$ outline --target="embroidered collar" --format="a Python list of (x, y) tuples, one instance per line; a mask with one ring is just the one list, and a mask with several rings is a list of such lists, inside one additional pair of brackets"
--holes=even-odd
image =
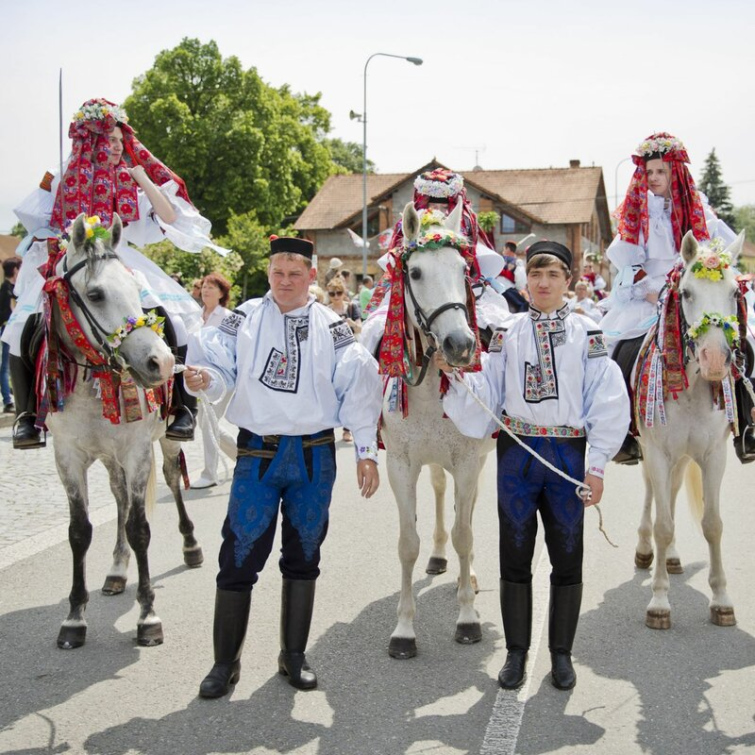
[(570, 311), (569, 305), (567, 301), (562, 307), (551, 313), (545, 313), (540, 311), (531, 304), (528, 313), (532, 320), (557, 319), (564, 320), (569, 315)]

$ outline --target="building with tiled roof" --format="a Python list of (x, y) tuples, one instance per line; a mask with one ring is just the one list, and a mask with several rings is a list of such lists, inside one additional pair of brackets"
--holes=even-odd
[[(507, 241), (520, 241), (531, 234), (538, 238), (546, 238), (564, 243), (575, 252), (575, 273), (579, 272), (582, 255), (589, 252), (601, 255), (611, 240), (612, 234), (602, 170), (598, 167), (582, 167), (576, 159), (566, 168), (511, 170), (474, 170), (463, 174), (468, 197), (475, 212), (495, 211), (500, 217), (492, 236), (499, 252)], [(363, 271), (362, 247), (355, 245), (349, 230), (361, 238), (363, 174), (331, 175), (295, 223), (298, 233), (316, 243), (319, 271), (327, 270), (331, 257), (338, 257), (358, 277)], [(407, 202), (412, 200), (414, 179), (420, 173), (438, 167), (447, 167), (434, 160), (411, 173), (367, 174), (368, 233), (370, 248), (367, 257), (367, 269), (370, 274), (379, 273), (376, 261), (383, 252), (378, 245), (377, 235), (394, 226)]]

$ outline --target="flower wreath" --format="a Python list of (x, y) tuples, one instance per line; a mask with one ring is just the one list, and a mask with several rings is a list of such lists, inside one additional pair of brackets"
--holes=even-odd
[(654, 154), (664, 154), (675, 151), (687, 151), (680, 139), (664, 132), (661, 132), (645, 139), (637, 148), (636, 154), (640, 156), (648, 156)]
[(711, 241), (708, 250), (702, 252), (693, 264), (690, 269), (696, 279), (705, 279), (715, 282), (722, 280), (724, 276), (724, 271), (731, 266), (731, 256), (727, 253), (723, 251), (723, 242), (719, 237)]
[(433, 251), (441, 248), (450, 247), (455, 248), (464, 255), (468, 252), (470, 245), (468, 239), (464, 236), (449, 229), (442, 228), (423, 233), (414, 241), (404, 243), (404, 251), (401, 259), (405, 263), (409, 256), (416, 251)]
[(457, 195), (462, 191), (464, 184), (464, 180), (459, 174), (448, 171), (444, 169), (437, 169), (433, 171), (424, 173), (417, 177), (414, 183), (415, 192), (430, 198), (445, 199)]
[(705, 312), (700, 320), (688, 329), (687, 334), (691, 339), (695, 340), (702, 336), (712, 327), (720, 327), (723, 331), (725, 338), (730, 348), (739, 342), (739, 323), (736, 315), (723, 316), (717, 313), (709, 313)]
[(112, 347), (114, 356), (118, 356), (118, 350), (122, 343), (129, 334), (135, 330), (144, 327), (149, 327), (158, 334), (161, 338), (164, 337), (164, 325), (165, 317), (157, 315), (156, 310), (152, 309), (147, 313), (138, 317), (132, 316), (124, 318), (124, 324), (118, 328), (115, 332), (107, 336), (107, 340)]
[(110, 126), (111, 128), (117, 123), (128, 123), (128, 117), (125, 110), (121, 107), (102, 98), (87, 101), (73, 116), (73, 121), (78, 127), (92, 121), (97, 122), (101, 121), (107, 122), (109, 117), (112, 122)]

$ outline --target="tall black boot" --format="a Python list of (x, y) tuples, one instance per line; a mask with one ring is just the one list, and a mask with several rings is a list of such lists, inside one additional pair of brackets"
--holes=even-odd
[(749, 378), (741, 378), (735, 382), (735, 392), (737, 408), (738, 422), (741, 434), (733, 438), (736, 455), (742, 464), (751, 463), (755, 458), (755, 431), (751, 414), (753, 402), (743, 382)]
[(631, 375), (645, 337), (644, 335), (631, 339), (623, 340), (617, 344), (612, 357), (618, 364), (622, 372), (630, 401), (630, 431), (626, 436), (618, 453), (612, 458), (616, 464), (637, 465), (642, 458), (642, 452), (638, 440), (631, 431), (634, 422), (632, 416), (632, 401), (634, 392), (631, 379)]
[(305, 653), (311, 622), (316, 584), (314, 580), (294, 580), (283, 578), (280, 635), (281, 651), (279, 657), (279, 672), (288, 677), (289, 684), (301, 690), (308, 690), (317, 687), (317, 677), (306, 661)]
[[(175, 408), (172, 423), (167, 427), (166, 434), (167, 439), (186, 442), (194, 440), (197, 410), (197, 399), (186, 391), (183, 373), (176, 373), (174, 379), (172, 402)], [(187, 352), (187, 346), (174, 346), (170, 345), (176, 356), (176, 362), (184, 365)], [(168, 332), (166, 329), (166, 337)]]
[(583, 587), (581, 583), (567, 586), (551, 586), (550, 597), (549, 640), (552, 668), (552, 683), (557, 689), (566, 690), (572, 689), (576, 683), (576, 676), (571, 659), (571, 652), (579, 619)]
[(200, 685), (199, 695), (204, 698), (218, 698), (228, 693), (231, 685), (236, 684), (240, 676), (240, 658), (247, 629), (251, 599), (251, 592), (237, 592), (217, 589), (215, 607), (213, 636), (215, 664)]
[(36, 417), (36, 399), (33, 388), (34, 380), (34, 370), (29, 359), (25, 359), (11, 354), (9, 358), (9, 369), (14, 394), (16, 417), (13, 433), (13, 449), (27, 449), (44, 447), (46, 444), (39, 429), (35, 427)]
[(507, 651), (506, 661), (498, 676), (499, 685), (505, 689), (517, 689), (524, 680), (527, 654), (531, 639), (532, 613), (532, 583), (521, 584), (500, 580), (500, 601)]

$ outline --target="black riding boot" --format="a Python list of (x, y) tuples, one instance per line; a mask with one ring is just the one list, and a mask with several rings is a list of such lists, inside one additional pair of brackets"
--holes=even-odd
[(572, 689), (576, 683), (576, 674), (573, 668), (571, 658), (571, 652), (579, 619), (582, 595), (582, 584), (563, 586), (551, 586), (550, 597), (549, 640), (552, 668), (552, 683), (557, 689), (566, 690)]
[(301, 690), (308, 690), (317, 687), (317, 677), (306, 661), (305, 653), (311, 622), (316, 584), (314, 580), (293, 580), (283, 578), (280, 635), (281, 651), (279, 657), (279, 672), (288, 677), (289, 684)]
[[(197, 406), (197, 398), (186, 392), (183, 373), (176, 373), (174, 379), (172, 401), (174, 408), (173, 420), (166, 430), (166, 437), (171, 440), (182, 441), (193, 441), (196, 422)], [(176, 346), (168, 342), (176, 356), (176, 362), (184, 365), (187, 352), (187, 346)], [(166, 337), (169, 332), (166, 328)]]
[(499, 685), (505, 689), (515, 689), (522, 685), (524, 678), (527, 653), (530, 646), (532, 619), (532, 584), (513, 583), (500, 580), (500, 601), (507, 651), (506, 661), (498, 676)]
[[(644, 335), (634, 338), (621, 341), (616, 347), (612, 357), (618, 364), (622, 372), (630, 401), (630, 416), (632, 412), (633, 391), (631, 377), (632, 372), (644, 339)], [(626, 436), (619, 451), (613, 459), (616, 464), (635, 465), (642, 459), (642, 453), (638, 440), (630, 431)]]
[(251, 598), (251, 592), (237, 592), (217, 589), (216, 595), (213, 636), (215, 664), (200, 685), (199, 695), (204, 698), (218, 698), (228, 693), (231, 685), (236, 684), (240, 676), (240, 658), (247, 629)]
[(44, 447), (46, 444), (41, 431), (35, 427), (36, 417), (36, 400), (33, 387), (34, 381), (34, 370), (29, 359), (25, 359), (11, 354), (9, 358), (9, 369), (14, 394), (16, 417), (13, 433), (13, 449), (27, 449)]
[(735, 382), (735, 392), (737, 407), (738, 422), (741, 434), (733, 438), (736, 455), (742, 464), (746, 464), (755, 460), (755, 431), (751, 414), (753, 402), (744, 384), (745, 378), (741, 378)]

